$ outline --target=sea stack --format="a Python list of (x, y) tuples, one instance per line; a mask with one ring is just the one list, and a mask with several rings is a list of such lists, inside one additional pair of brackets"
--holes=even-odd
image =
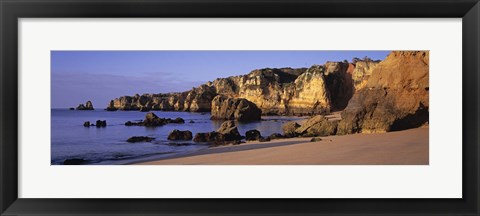
[(94, 110), (94, 109), (93, 105), (91, 101), (87, 101), (84, 106), (84, 104), (79, 104), (79, 106), (77, 106), (76, 110)]

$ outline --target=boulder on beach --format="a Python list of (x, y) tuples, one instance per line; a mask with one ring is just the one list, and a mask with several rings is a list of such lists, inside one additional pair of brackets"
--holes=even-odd
[(276, 139), (280, 139), (285, 138), (285, 136), (279, 133), (274, 133), (269, 136), (267, 137), (271, 140)]
[(102, 127), (106, 127), (107, 125), (107, 124), (106, 120), (101, 121), (103, 120), (97, 120), (96, 122), (96, 126), (97, 128)]
[(259, 140), (261, 138), (262, 138), (260, 131), (259, 131), (255, 129), (247, 131), (245, 135), (245, 139), (248, 141)]
[(296, 129), (300, 127), (301, 126), (297, 123), (293, 121), (290, 121), (282, 125), (282, 129), (285, 137), (295, 137), (296, 135)]
[(317, 115), (309, 119), (299, 127), (295, 130), (295, 133), (300, 136), (310, 137), (315, 136), (327, 136), (336, 134), (337, 126), (338, 125), (338, 121), (329, 121), (328, 119), (321, 115)]
[(192, 140), (192, 132), (187, 130), (183, 131), (182, 131), (175, 129), (168, 135), (168, 140)]
[(250, 121), (256, 121), (261, 120), (261, 116), (262, 112), (255, 104), (246, 99), (240, 98), (231, 98), (221, 95), (219, 95), (212, 99), (211, 115), (211, 119), (224, 120)]
[(268, 142), (272, 140), (268, 137), (261, 137), (257, 140), (260, 142)]
[(133, 143), (138, 142), (149, 142), (155, 139), (155, 138), (150, 137), (146, 136), (134, 136), (127, 139), (127, 142)]
[(322, 141), (322, 138), (320, 137), (314, 137), (312, 138), (311, 138), (310, 142), (315, 142)]
[(79, 104), (79, 106), (77, 106), (76, 110), (94, 110), (93, 105), (91, 101), (87, 101), (85, 105), (83, 104)]

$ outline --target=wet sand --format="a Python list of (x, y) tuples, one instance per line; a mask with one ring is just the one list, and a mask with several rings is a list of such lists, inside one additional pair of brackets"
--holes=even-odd
[(146, 162), (136, 164), (139, 165), (429, 165), (429, 128), (418, 128), (403, 131), (375, 134), (358, 134), (339, 136), (322, 137), (323, 141), (310, 142), (310, 138), (294, 138), (273, 140), (269, 142), (249, 142), (238, 145), (223, 146), (206, 149), (187, 155), (179, 156), (172, 158)]

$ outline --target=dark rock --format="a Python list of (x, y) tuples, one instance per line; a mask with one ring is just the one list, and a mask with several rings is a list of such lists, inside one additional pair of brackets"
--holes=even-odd
[(183, 119), (179, 117), (176, 118), (172, 120), (168, 119), (167, 118), (167, 122), (170, 123), (176, 123), (181, 124), (185, 123), (184, 119)]
[(86, 127), (90, 127), (90, 125), (91, 125), (89, 121), (85, 121), (87, 122), (84, 122), (83, 126)]
[(268, 137), (264, 138), (266, 137), (261, 137), (257, 140), (259, 140), (259, 142), (268, 142), (272, 140)]
[(127, 126), (144, 126), (151, 127), (162, 126), (169, 123), (177, 123), (182, 124), (185, 122), (184, 119), (180, 118), (173, 119), (167, 118), (159, 118), (158, 116), (151, 112), (147, 113), (144, 120), (139, 122), (134, 122), (128, 121), (124, 124)]
[(87, 163), (88, 162), (87, 160), (74, 158), (75, 159), (68, 159), (64, 160), (63, 164), (66, 165), (82, 165)]
[(311, 142), (315, 142), (322, 141), (322, 138), (320, 137), (314, 137), (309, 141)]
[(81, 104), (78, 105), (80, 106), (77, 106), (76, 110), (94, 110), (93, 105), (91, 101), (87, 101), (86, 104), (87, 105)]
[(220, 142), (225, 141), (225, 139), (223, 135), (217, 132), (213, 131), (212, 132), (202, 133), (196, 133), (193, 139), (194, 142)]
[(190, 119), (189, 123), (195, 123), (195, 121), (191, 120)]
[(187, 130), (186, 131), (182, 131), (174, 129), (168, 136), (168, 140), (192, 140), (192, 132)]
[(225, 96), (219, 95), (213, 98), (211, 110), (211, 119), (224, 120), (252, 121), (256, 121), (261, 120), (261, 116), (262, 112), (255, 104), (251, 102), (246, 99), (240, 98), (229, 98)]
[(127, 139), (127, 142), (133, 143), (138, 142), (149, 142), (155, 139), (156, 138), (153, 138), (145, 136), (134, 136)]
[(285, 137), (295, 137), (296, 135), (296, 129), (300, 127), (301, 126), (297, 123), (293, 121), (290, 121), (282, 125), (282, 129)]
[(274, 133), (269, 136), (267, 137), (271, 139), (271, 140), (276, 139), (281, 139), (286, 137), (279, 133)]
[(224, 136), (224, 140), (226, 141), (241, 140), (241, 136), (234, 122), (235, 121), (225, 121), (225, 123), (224, 121), (218, 130), (216, 131)]
[(261, 134), (260, 131), (259, 131), (255, 129), (251, 130), (250, 130), (246, 132), (245, 136), (247, 141), (258, 140), (261, 138)]
[(97, 120), (96, 122), (96, 126), (97, 128), (102, 127), (106, 127), (107, 125), (107, 124), (106, 120), (101, 121), (103, 120)]
[(74, 110), (76, 109), (72, 107), (70, 108), (68, 109), (70, 110)]
[(140, 112), (147, 112), (151, 110), (147, 107), (141, 107), (140, 110)]

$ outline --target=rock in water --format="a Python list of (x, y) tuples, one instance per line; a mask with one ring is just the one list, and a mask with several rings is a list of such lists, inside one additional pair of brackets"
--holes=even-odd
[(106, 109), (108, 111), (117, 111), (118, 110), (115, 106), (114, 100), (111, 100)]
[(192, 140), (192, 132), (187, 130), (186, 131), (182, 131), (174, 129), (168, 136), (168, 140)]
[(96, 126), (97, 128), (102, 127), (106, 127), (107, 125), (107, 124), (106, 120), (101, 121), (103, 120), (97, 120), (96, 122)]
[(199, 133), (195, 134), (194, 139), (193, 137), (194, 142), (213, 142), (217, 144), (221, 144), (236, 143), (236, 142), (241, 140), (242, 138), (236, 126), (235, 125), (234, 121), (225, 121), (220, 127), (217, 131), (215, 131), (204, 133)]
[(147, 136), (134, 136), (127, 139), (127, 142), (133, 143), (138, 142), (149, 142), (155, 139), (156, 138), (152, 138)]
[(327, 136), (336, 134), (337, 127), (338, 123), (337, 121), (330, 121), (320, 114), (309, 119), (298, 128), (294, 131), (297, 135), (309, 137), (314, 136)]
[(196, 133), (193, 139), (194, 142), (221, 142), (225, 141), (224, 136), (218, 132), (212, 131), (213, 132), (201, 133)]
[(428, 122), (429, 116), (429, 51), (393, 51), (388, 55), (386, 59), (378, 64), (373, 71), (364, 88), (356, 91), (345, 110), (342, 113), (342, 119), (339, 124), (337, 134), (364, 133), (370, 133), (394, 131), (418, 127)]
[(225, 121), (216, 132), (217, 132), (225, 136), (225, 141), (241, 140), (241, 136), (234, 122), (234, 121), (229, 120), (231, 121)]
[(166, 119), (162, 118), (160, 118), (155, 114), (152, 112), (148, 112), (150, 113), (147, 113), (143, 122), (142, 121), (143, 125), (141, 126), (151, 126), (149, 127), (156, 126), (161, 126), (167, 124), (167, 123)]
[(85, 121), (83, 125), (85, 127), (90, 127), (90, 122), (89, 121)]
[(166, 118), (160, 118), (152, 112), (148, 112), (150, 113), (147, 113), (144, 120), (139, 122), (135, 122), (127, 121), (125, 124), (125, 126), (144, 126), (151, 127), (162, 126), (169, 123), (175, 123), (182, 124), (185, 122), (184, 119), (183, 119), (179, 117), (174, 119)]
[(262, 112), (255, 104), (245, 99), (241, 98), (231, 98), (221, 95), (217, 95), (213, 100), (211, 104), (211, 119), (224, 120), (252, 121), (260, 120)]
[(74, 110), (76, 109), (72, 107), (70, 108), (68, 109), (70, 110)]
[(282, 129), (285, 137), (295, 137), (296, 135), (296, 129), (300, 127), (301, 126), (297, 123), (293, 121), (290, 121), (282, 125)]
[(91, 101), (87, 101), (85, 105), (83, 104), (79, 104), (79, 106), (77, 106), (76, 110), (94, 110), (93, 105)]
[(250, 130), (246, 132), (245, 136), (247, 141), (259, 140), (261, 137), (262, 139), (261, 135), (260, 131), (259, 131), (255, 129), (251, 130)]

